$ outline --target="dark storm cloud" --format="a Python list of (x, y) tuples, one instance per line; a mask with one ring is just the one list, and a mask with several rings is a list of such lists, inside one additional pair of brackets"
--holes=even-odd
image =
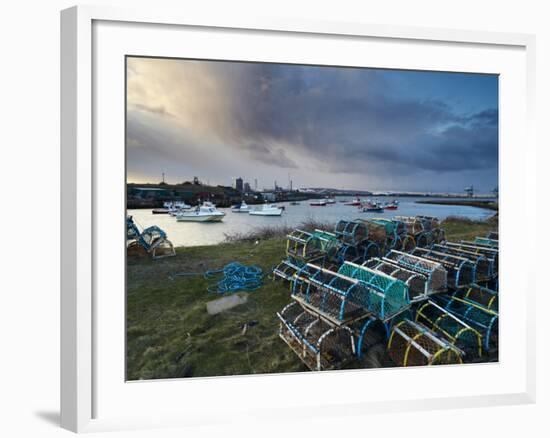
[[(238, 83), (230, 85), (235, 92), (235, 116), (233, 120), (238, 138), (246, 138), (256, 142), (288, 144), (325, 163), (330, 171), (386, 170), (386, 164), (402, 165), (404, 172), (413, 173), (418, 169), (437, 171), (456, 171), (496, 166), (498, 143), (497, 127), (498, 111), (492, 107), (475, 114), (458, 114), (446, 103), (437, 99), (413, 100), (403, 96), (387, 97), (384, 92), (386, 85), (382, 76), (370, 71), (331, 69), (319, 74), (311, 67), (289, 67), (249, 64), (236, 66), (240, 71)], [(252, 153), (253, 158), (271, 160), (273, 153)], [(284, 167), (288, 165), (285, 159), (273, 163)], [(217, 65), (216, 69), (223, 69), (223, 65)]]

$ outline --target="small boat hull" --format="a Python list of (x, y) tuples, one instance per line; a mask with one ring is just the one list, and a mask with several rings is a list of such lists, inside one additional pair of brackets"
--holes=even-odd
[(382, 212), (385, 210), (381, 207), (365, 207), (367, 208), (363, 208), (363, 212)]
[(397, 210), (398, 208), (398, 206), (396, 205), (388, 205), (390, 206), (386, 206), (385, 209), (390, 210)]
[(282, 214), (282, 210), (276, 211), (270, 212), (272, 211), (255, 211), (253, 210), (249, 212), (250, 215), (255, 216), (281, 216)]
[(177, 217), (177, 221), (180, 222), (218, 222), (222, 221), (225, 215), (221, 215), (181, 215)]

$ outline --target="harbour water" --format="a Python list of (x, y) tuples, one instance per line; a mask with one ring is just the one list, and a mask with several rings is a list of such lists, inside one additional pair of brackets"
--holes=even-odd
[[(336, 203), (321, 207), (310, 206), (310, 201), (303, 201), (298, 205), (291, 205), (287, 202), (282, 202), (277, 204), (286, 208), (281, 217), (257, 216), (251, 216), (246, 213), (232, 213), (230, 208), (219, 209), (227, 214), (222, 222), (213, 223), (177, 222), (176, 218), (166, 214), (153, 214), (151, 209), (129, 209), (126, 214), (132, 215), (137, 224), (141, 227), (156, 225), (163, 229), (175, 246), (186, 246), (213, 245), (223, 242), (227, 235), (238, 233), (246, 233), (258, 227), (269, 226), (297, 226), (306, 221), (312, 219), (320, 222), (335, 223), (341, 219), (351, 219), (374, 217), (391, 218), (395, 216), (409, 216), (422, 215), (433, 216), (442, 220), (450, 216), (457, 216), (464, 217), (474, 220), (485, 220), (496, 213), (492, 210), (469, 206), (426, 204), (417, 203), (418, 200), (428, 200), (429, 198), (404, 197), (398, 198), (400, 207), (396, 210), (386, 210), (381, 213), (367, 213), (359, 211), (358, 207), (346, 205), (341, 201), (345, 199), (351, 201), (351, 197), (336, 197)], [(378, 198), (382, 201), (390, 201), (391, 199)]]

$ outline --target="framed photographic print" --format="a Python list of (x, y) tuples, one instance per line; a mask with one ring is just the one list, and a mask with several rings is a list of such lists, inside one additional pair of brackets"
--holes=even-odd
[(421, 401), (424, 408), (526, 403), (534, 401), (533, 279), (530, 266), (518, 253), (534, 245), (532, 234), (517, 231), (534, 213), (534, 146), (531, 134), (534, 42), (532, 36), (368, 25), (265, 20), (226, 22), (214, 18), (75, 6), (62, 12), (62, 426), (77, 431), (119, 428), (201, 424), (214, 413), (220, 423), (234, 416), (288, 417), (412, 409)]

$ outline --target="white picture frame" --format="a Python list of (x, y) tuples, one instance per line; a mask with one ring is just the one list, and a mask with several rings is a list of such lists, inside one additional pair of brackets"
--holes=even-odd
[[(305, 20), (244, 18), (228, 22), (224, 17), (188, 15), (185, 11), (135, 10), (105, 7), (79, 6), (62, 11), (61, 16), (61, 258), (61, 426), (75, 432), (134, 428), (200, 424), (206, 420), (204, 400), (196, 397), (194, 414), (182, 415), (179, 408), (169, 410), (160, 403), (156, 406), (139, 406), (139, 398), (166, 396), (169, 401), (173, 387), (184, 384), (188, 393), (234, 391), (237, 384), (245, 396), (265, 385), (279, 403), (285, 403), (276, 387), (302, 385), (311, 392), (322, 378), (329, 394), (346, 378), (362, 379), (379, 371), (355, 371), (343, 373), (315, 373), (272, 376), (221, 378), (139, 383), (126, 383), (109, 370), (114, 366), (106, 358), (123, 363), (125, 357), (119, 355), (124, 325), (103, 322), (110, 317), (119, 318), (124, 290), (116, 280), (110, 294), (117, 297), (108, 316), (104, 313), (106, 299), (97, 299), (110, 275), (104, 268), (104, 259), (123, 256), (123, 247), (109, 256), (105, 255), (105, 236), (118, 230), (123, 240), (123, 222), (105, 225), (109, 219), (98, 206), (105, 202), (107, 207), (119, 206), (121, 200), (115, 189), (109, 196), (107, 189), (120, 174), (116, 167), (125, 143), (116, 142), (112, 148), (117, 157), (110, 168), (103, 164), (105, 151), (98, 152), (98, 141), (122, 138), (102, 120), (121, 114), (119, 107), (104, 117), (101, 81), (105, 81), (103, 55), (119, 58), (126, 50), (120, 32), (132, 32), (134, 44), (139, 44), (139, 34), (147, 27), (149, 33), (200, 32), (201, 38), (217, 32), (231, 32), (244, 46), (258, 38), (302, 39), (304, 44), (314, 44), (316, 39), (337, 38), (336, 44), (404, 44), (424, 50), (442, 50), (448, 44), (470, 50), (498, 51), (503, 58), (494, 65), (510, 66), (510, 82), (505, 86), (518, 85), (508, 103), (520, 102), (501, 116), (516, 123), (505, 124), (501, 138), (501, 235), (505, 236), (517, 217), (509, 203), (513, 198), (535, 207), (535, 144), (533, 136), (535, 38), (530, 35), (378, 25), (358, 23), (316, 22)], [(480, 387), (479, 392), (458, 389), (448, 395), (444, 389), (422, 394), (412, 387), (403, 395), (376, 396), (375, 391), (356, 394), (345, 403), (340, 400), (325, 401), (326, 393), (318, 394), (300, 406), (302, 414), (319, 416), (420, 409), (429, 409), (531, 403), (535, 401), (534, 274), (524, 263), (513, 274), (503, 271), (503, 288), (508, 284), (516, 286), (518, 312), (517, 351), (503, 339), (501, 362), (482, 369), (473, 367), (430, 369), (428, 375), (436, 382), (458, 373), (457, 379), (482, 372), (491, 377), (510, 365), (509, 379), (499, 375), (503, 391), (494, 386)], [(255, 399), (254, 403), (233, 406), (229, 411), (210, 405), (222, 423), (238, 413), (245, 422), (246, 415), (298, 417), (292, 405), (271, 411), (267, 400)], [(385, 370), (381, 380), (390, 374), (397, 381), (404, 378), (420, 379), (428, 372), (425, 368), (414, 370)], [(501, 270), (512, 262), (514, 248), (520, 243), (512, 236), (503, 240)], [(117, 379), (122, 392), (109, 393), (113, 405), (108, 407), (104, 397), (113, 381)], [(166, 53), (156, 53), (155, 45), (162, 42), (162, 34), (145, 49), (145, 54), (166, 55), (171, 48), (165, 46)], [(491, 67), (491, 59), (479, 59), (480, 70), (507, 75)], [(519, 153), (507, 150), (510, 140), (521, 141), (524, 146)], [(106, 91), (116, 95), (122, 78), (117, 78)], [(403, 59), (400, 66), (414, 67), (422, 59)], [(287, 59), (295, 55), (272, 53), (270, 59)], [(529, 275), (533, 280), (520, 284), (514, 276)], [(453, 63), (443, 55), (439, 61), (452, 70)], [(537, 210), (532, 208), (520, 214), (534, 218)], [(527, 236), (526, 246), (535, 248), (534, 236)], [(206, 43), (194, 47), (195, 54), (208, 48)], [(113, 333), (112, 340), (106, 341), (105, 331)], [(511, 179), (514, 162), (518, 167)], [(113, 350), (103, 346), (113, 342)], [(111, 266), (120, 266), (118, 258)], [(317, 60), (313, 51), (308, 55)], [(252, 48), (248, 56), (255, 57)], [(502, 324), (510, 324), (504, 317)]]

